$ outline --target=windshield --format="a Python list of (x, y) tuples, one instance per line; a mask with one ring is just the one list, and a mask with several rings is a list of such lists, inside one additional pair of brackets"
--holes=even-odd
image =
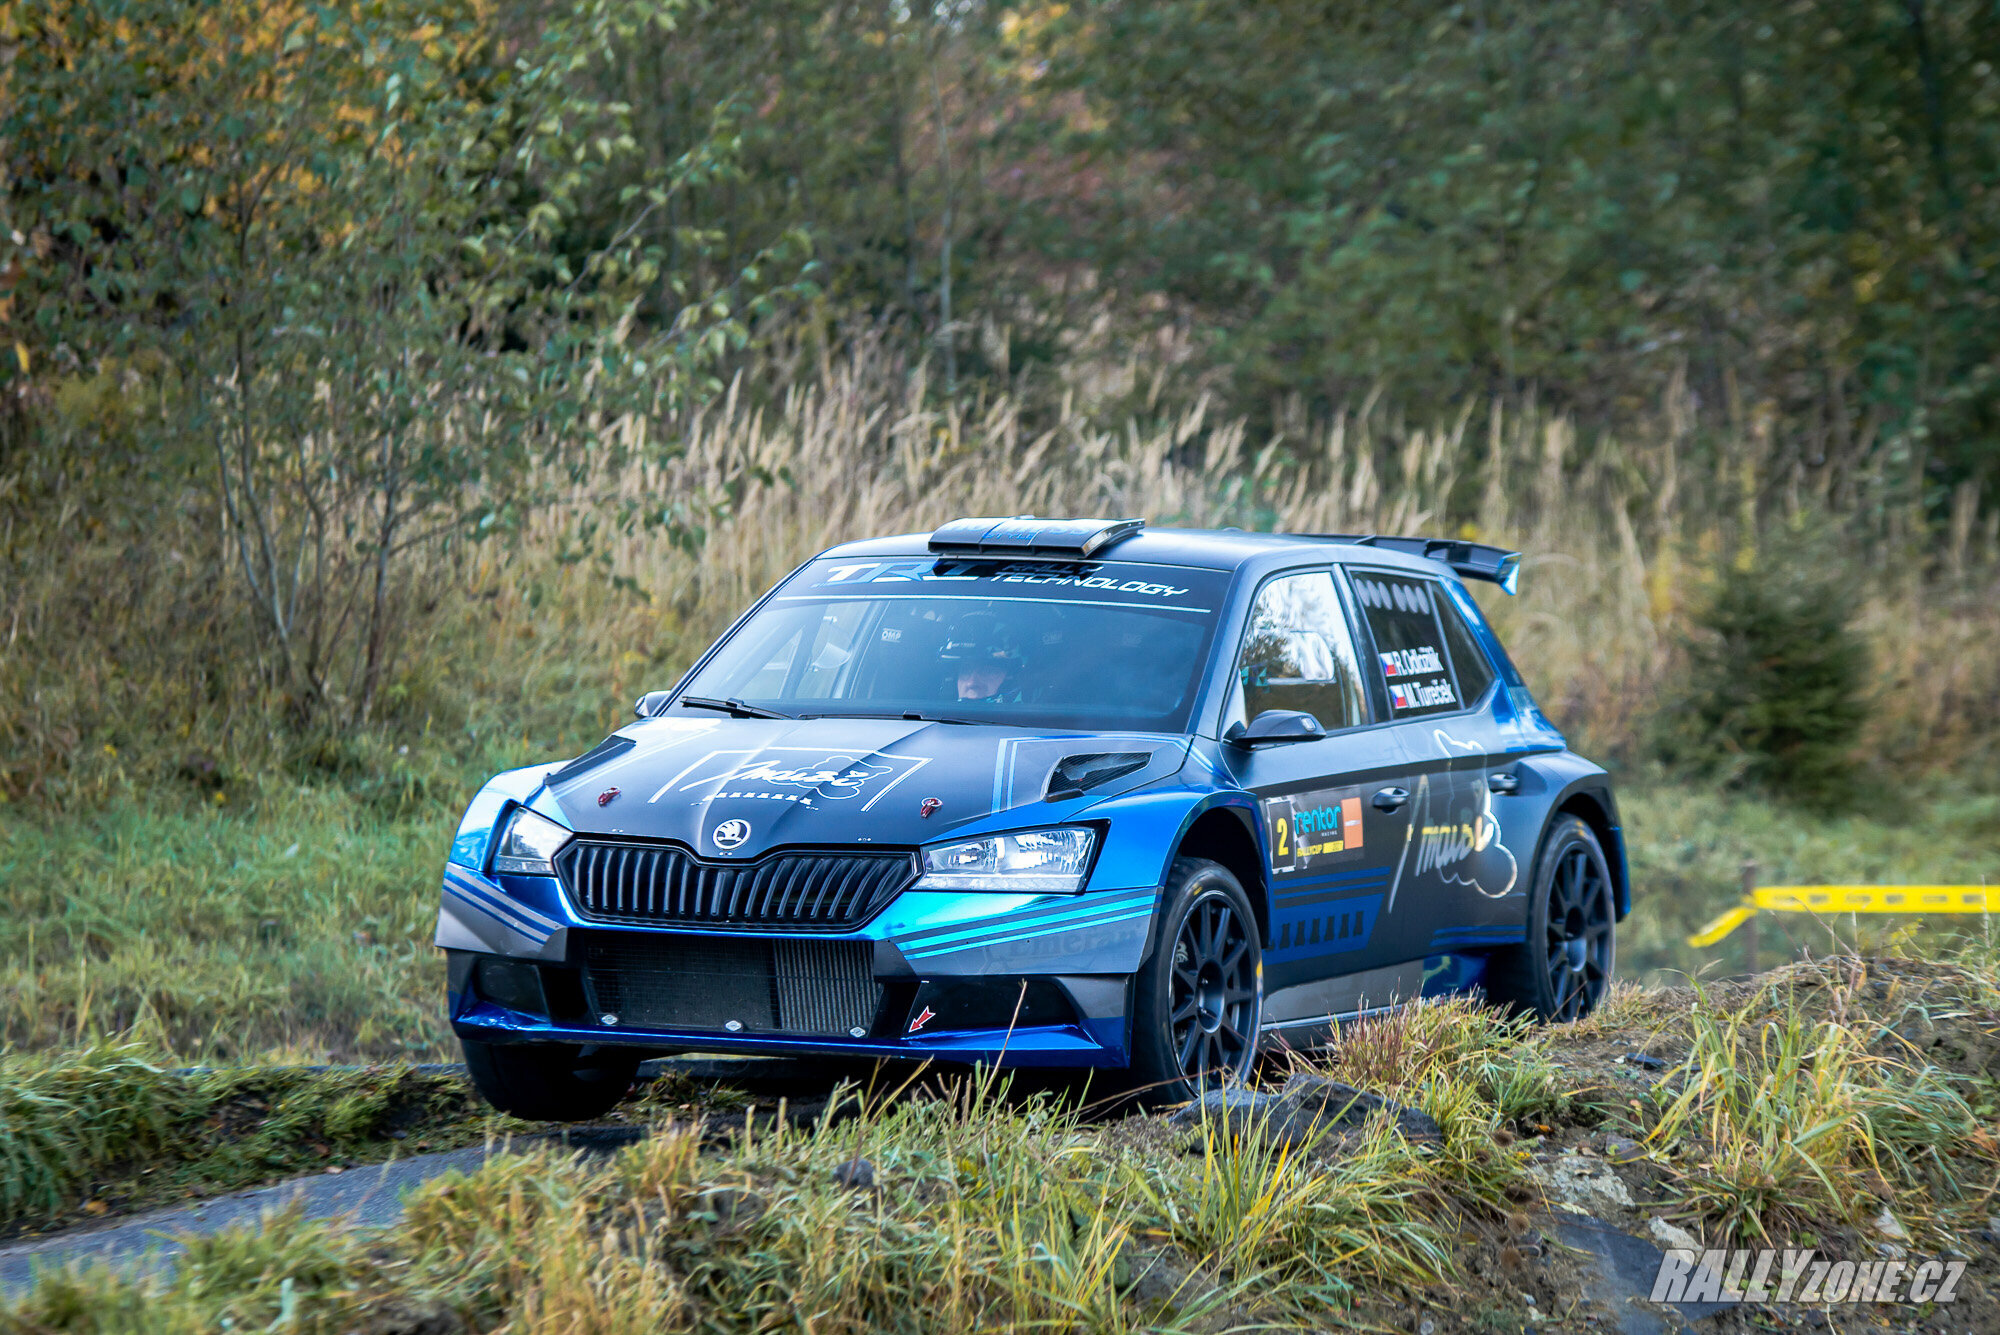
[(1107, 562), (1068, 563), (906, 558), (889, 560), (819, 560), (809, 564), (731, 635), (677, 696), (680, 709), (693, 698), (797, 716), (889, 716), (1065, 728), (1184, 732), (1229, 574), (1223, 571)]

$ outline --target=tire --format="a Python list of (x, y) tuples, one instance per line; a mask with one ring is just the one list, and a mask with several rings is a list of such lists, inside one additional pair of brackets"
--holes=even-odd
[(1155, 1106), (1188, 1101), (1206, 1091), (1243, 1080), (1256, 1058), (1263, 1000), (1261, 949), (1256, 920), (1241, 884), (1227, 868), (1205, 859), (1179, 858), (1172, 865), (1156, 948), (1135, 979), (1133, 1046), (1127, 1085), (1144, 1102)]
[(1609, 866), (1597, 837), (1587, 824), (1575, 816), (1563, 815), (1548, 828), (1533, 884), (1526, 940), (1520, 945), (1495, 952), (1490, 959), (1486, 988), (1489, 1000), (1544, 1022), (1569, 1022), (1588, 1016), (1602, 1000), (1612, 978), (1615, 961), (1615, 907)]
[(599, 1054), (583, 1060), (577, 1046), (556, 1044), (495, 1044), (461, 1039), (468, 1072), (476, 1089), (495, 1109), (527, 1120), (575, 1122), (597, 1118), (614, 1107), (630, 1088), (638, 1066), (639, 1057)]

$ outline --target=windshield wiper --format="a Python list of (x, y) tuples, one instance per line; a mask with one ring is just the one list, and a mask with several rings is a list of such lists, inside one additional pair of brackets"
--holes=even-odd
[(989, 721), (927, 715), (916, 711), (907, 711), (899, 713), (819, 712), (799, 717), (815, 719), (871, 719), (917, 721), (939, 724), (966, 726), (982, 726)]
[(680, 705), (725, 712), (737, 718), (788, 719), (794, 717), (782, 712), (744, 703), (738, 699), (716, 699), (701, 697), (682, 697), (676, 703)]

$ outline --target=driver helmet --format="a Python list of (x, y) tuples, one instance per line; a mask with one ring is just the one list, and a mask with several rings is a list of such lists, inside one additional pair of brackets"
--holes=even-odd
[(1020, 641), (1013, 628), (991, 613), (973, 611), (961, 617), (940, 652), (941, 660), (966, 667), (992, 665), (1014, 670), (1021, 665)]

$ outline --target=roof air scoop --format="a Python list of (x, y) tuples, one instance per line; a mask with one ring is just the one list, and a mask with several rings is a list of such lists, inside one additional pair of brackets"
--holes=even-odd
[(1153, 752), (1084, 753), (1068, 756), (1057, 762), (1049, 777), (1044, 799), (1051, 801), (1080, 796), (1093, 789), (1144, 768), (1151, 762)]
[(930, 535), (929, 550), (939, 554), (1085, 559), (1144, 528), (1144, 519), (1039, 519), (1031, 515), (1002, 518), (964, 518), (947, 523)]

